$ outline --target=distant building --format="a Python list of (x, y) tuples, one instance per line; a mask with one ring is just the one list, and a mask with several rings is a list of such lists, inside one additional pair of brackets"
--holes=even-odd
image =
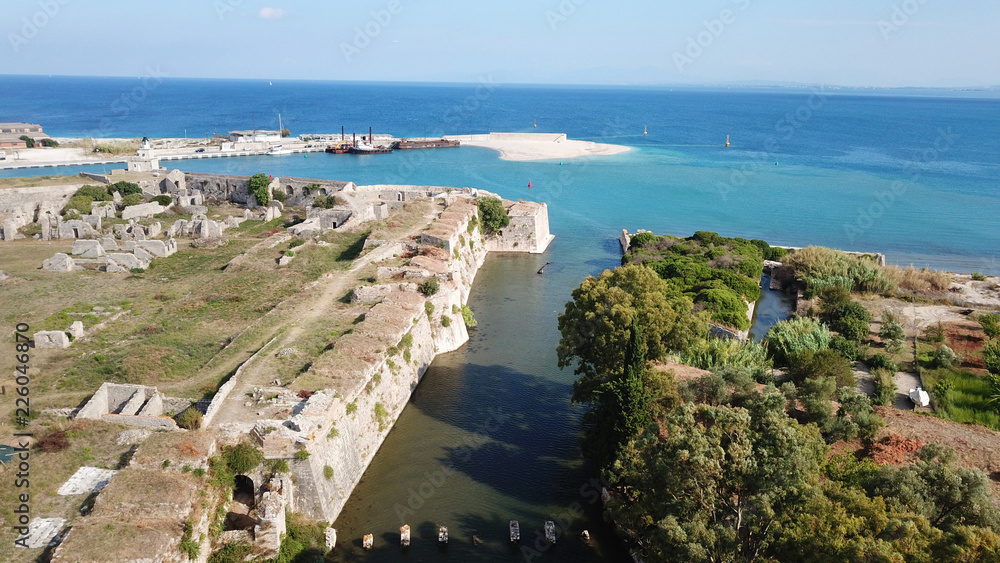
[(243, 131), (229, 131), (229, 139), (233, 142), (240, 142), (244, 143), (253, 142), (281, 142), (281, 136), (279, 131), (263, 130), (245, 130)]
[(20, 139), (20, 137), (26, 135), (33, 138), (45, 136), (41, 126), (37, 124), (33, 124), (21, 122), (4, 122), (0, 124), (0, 148), (26, 148), (26, 142)]

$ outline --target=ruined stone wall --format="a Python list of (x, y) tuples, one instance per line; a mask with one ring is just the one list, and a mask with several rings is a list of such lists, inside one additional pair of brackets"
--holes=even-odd
[(554, 237), (549, 232), (547, 209), (546, 203), (523, 202), (525, 201), (511, 202), (504, 201), (510, 220), (510, 224), (503, 228), (499, 235), (487, 238), (488, 249), (493, 251), (542, 253)]
[(6, 188), (0, 189), (0, 213), (21, 213), (33, 218), (35, 212), (40, 205), (48, 203), (51, 208), (61, 209), (72, 194), (84, 185), (82, 182), (78, 184), (53, 186)]
[[(435, 311), (429, 316), (422, 305), (412, 306), (401, 334), (389, 336), (396, 341), (408, 332), (413, 339), (408, 363), (401, 349), (390, 358), (384, 354), (364, 372), (365, 384), (350, 390), (336, 390), (343, 396), (331, 399), (326, 395), (313, 395), (301, 413), (317, 425), (306, 448), (311, 454), (306, 460), (289, 459), (296, 482), (297, 511), (315, 519), (335, 520), (427, 369), (437, 354), (456, 350), (466, 342), (469, 335), (459, 310), (467, 301), (474, 280), (488, 253), (480, 228), (468, 233), (468, 223), (475, 214), (475, 205), (466, 201), (450, 209), (452, 216), (439, 225), (446, 238), (465, 241), (457, 244), (458, 258), (451, 252), (448, 262), (450, 280), (442, 283), (440, 291), (429, 299)], [(376, 405), (380, 405), (387, 414), (381, 421), (376, 415)], [(324, 475), (327, 465), (334, 471), (329, 480)], [(349, 403), (357, 407), (351, 415), (347, 413)], [(442, 315), (449, 318), (449, 326), (443, 326)]]

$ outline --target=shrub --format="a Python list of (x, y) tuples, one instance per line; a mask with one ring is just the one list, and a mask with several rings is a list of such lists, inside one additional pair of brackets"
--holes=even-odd
[(429, 301), (426, 301), (424, 307), (427, 315), (429, 319), (433, 313), (435, 309), (435, 307), (433, 303)]
[(880, 339), (886, 344), (887, 349), (893, 352), (897, 352), (901, 350), (905, 337), (905, 333), (901, 325), (889, 311), (882, 314), (882, 325), (879, 334)]
[(478, 198), (477, 204), (483, 227), (487, 234), (493, 235), (497, 234), (510, 223), (510, 218), (500, 199), (490, 197)]
[(875, 353), (866, 360), (866, 363), (872, 371), (881, 369), (889, 371), (894, 373), (899, 371), (899, 367), (883, 353)]
[(203, 414), (192, 406), (178, 415), (175, 419), (178, 425), (189, 430), (196, 430), (202, 427)]
[(336, 204), (336, 199), (334, 196), (322, 195), (317, 195), (313, 200), (311, 204), (312, 208), (313, 207), (328, 209), (333, 208)]
[(858, 342), (851, 340), (839, 335), (831, 337), (830, 348), (838, 353), (847, 360), (852, 362), (860, 360), (864, 358), (865, 354)]
[(973, 272), (971, 275), (972, 280), (977, 281), (985, 281), (987, 277), (983, 274), (979, 272)]
[(628, 251), (630, 251), (644, 247), (648, 243), (658, 240), (657, 236), (650, 232), (641, 232), (633, 236), (630, 241)]
[(950, 368), (960, 362), (960, 357), (951, 348), (943, 344), (932, 352), (932, 366), (938, 368)]
[(327, 481), (328, 479), (328, 481), (332, 479), (334, 475), (334, 470), (331, 466), (327, 465), (325, 465), (323, 471), (324, 476)]
[(143, 196), (140, 194), (129, 194), (122, 197), (120, 206), (127, 207), (140, 204), (143, 200)]
[(845, 387), (854, 387), (856, 383), (852, 368), (848, 360), (832, 349), (826, 349), (815, 351), (806, 349), (790, 357), (788, 373), (789, 377), (794, 383), (799, 384), (810, 379), (825, 378), (830, 378), (836, 381), (836, 388)]
[(355, 413), (356, 412), (358, 407), (357, 406), (356, 402), (351, 402), (346, 405), (346, 414), (350, 415)]
[(160, 195), (153, 197), (151, 201), (158, 203), (163, 206), (168, 207), (172, 205), (172, 199), (169, 195)]
[(988, 339), (995, 339), (1000, 337), (1000, 314), (993, 313), (995, 314), (978, 315), (977, 319)]
[(23, 135), (18, 138), (26, 143), (26, 148), (34, 148), (35, 146), (35, 140), (27, 135)]
[(91, 197), (80, 195), (75, 195), (68, 200), (63, 209), (65, 215), (68, 219), (70, 214), (67, 212), (71, 209), (74, 209), (85, 214), (90, 213), (93, 200)]
[(286, 202), (287, 194), (280, 189), (275, 191), (271, 194), (271, 198), (282, 203)]
[(304, 460), (308, 459), (311, 455), (306, 449), (301, 449), (295, 452), (294, 457), (298, 460)]
[(256, 173), (249, 179), (247, 187), (249, 194), (254, 196), (259, 205), (263, 206), (268, 204), (271, 198), (269, 186), (270, 180), (267, 175), (260, 173)]
[(882, 369), (872, 370), (872, 374), (875, 386), (872, 402), (877, 405), (887, 406), (891, 404), (896, 394), (896, 387), (893, 378), (893, 372)]
[(805, 350), (818, 351), (829, 347), (831, 336), (828, 328), (817, 320), (803, 317), (779, 322), (772, 327), (768, 333), (766, 339), (769, 351), (776, 365), (786, 365), (791, 356)]
[(897, 266), (889, 266), (884, 269), (886, 274), (896, 285), (899, 289), (917, 292), (933, 292), (946, 290), (951, 282), (951, 278), (947, 273), (935, 271), (928, 269), (916, 269), (912, 266), (904, 269)]
[(107, 188), (88, 185), (85, 185), (78, 189), (74, 194), (74, 196), (83, 196), (88, 197), (93, 201), (108, 201), (113, 199)]
[(450, 317), (446, 315), (442, 315), (441, 320), (441, 325), (445, 327), (449, 327), (451, 323)]
[(433, 296), (439, 291), (440, 287), (440, 283), (436, 277), (432, 277), (424, 282), (420, 284), (419, 288), (420, 292), (426, 296)]
[(461, 312), (462, 316), (467, 328), (473, 328), (478, 324), (471, 309), (468, 306), (464, 305), (461, 308)]
[(248, 442), (243, 442), (235, 446), (225, 446), (223, 449), (223, 458), (230, 469), (237, 474), (243, 474), (248, 473), (257, 467), (265, 460), (262, 452)]
[(120, 181), (106, 187), (109, 194), (117, 192), (123, 196), (133, 194), (141, 194), (142, 190), (139, 185), (131, 182), (124, 181)]
[(305, 244), (305, 240), (300, 238), (296, 238), (298, 239), (293, 239), (289, 244), (289, 249), (292, 249), (302, 245)]
[(984, 360), (985, 366), (989, 372), (996, 375), (1000, 375), (1000, 342), (992, 342), (983, 347), (982, 354)]
[(43, 147), (58, 147), (59, 143), (55, 140), (51, 138), (45, 138), (40, 141)]
[(870, 334), (870, 327), (868, 323), (860, 319), (847, 317), (837, 320), (832, 324), (832, 328), (846, 338), (855, 342), (861, 342)]
[(47, 453), (53, 453), (61, 451), (69, 447), (70, 444), (69, 439), (65, 430), (56, 430), (46, 435), (38, 440), (35, 445), (37, 449)]

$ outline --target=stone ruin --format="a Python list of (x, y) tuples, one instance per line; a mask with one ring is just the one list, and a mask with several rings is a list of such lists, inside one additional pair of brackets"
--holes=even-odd
[(120, 243), (112, 237), (105, 237), (100, 240), (76, 240), (71, 251), (72, 256), (64, 253), (58, 253), (43, 262), (42, 270), (66, 272), (86, 269), (103, 271), (111, 273), (127, 273), (134, 269), (147, 269), (154, 258), (167, 257), (177, 252), (177, 243), (173, 238), (166, 240), (125, 240)]
[(154, 387), (104, 383), (93, 396), (80, 410), (75, 417), (79, 418), (99, 420), (157, 430), (179, 430), (173, 418), (163, 416), (165, 396)]

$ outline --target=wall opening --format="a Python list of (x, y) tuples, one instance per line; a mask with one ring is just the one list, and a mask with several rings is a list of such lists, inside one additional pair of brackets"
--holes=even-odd
[(294, 189), (291, 185), (287, 185), (289, 186), (286, 186), (286, 195), (291, 196), (295, 195), (294, 194)]

